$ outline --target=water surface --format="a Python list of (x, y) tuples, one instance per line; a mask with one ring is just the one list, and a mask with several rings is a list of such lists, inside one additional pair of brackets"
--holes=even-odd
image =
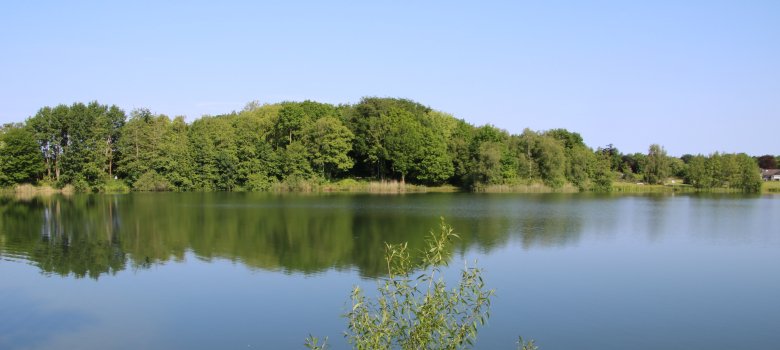
[(396, 196), (348, 195), (285, 195), (209, 193), (120, 194), (26, 199), (0, 198), (0, 349), (273, 348), (302, 348), (303, 339), (310, 333), (329, 337), (334, 348), (345, 348), (343, 314), (351, 287), (357, 283), (371, 289), (384, 273), (383, 242), (408, 242), (414, 250), (423, 246), (425, 235), (444, 216), (462, 237), (456, 243), (453, 267), (477, 259), (489, 286), (497, 290), (489, 325), (480, 330), (477, 349), (513, 349), (518, 335), (536, 339), (543, 349), (767, 349), (780, 343), (780, 196), (641, 196), (419, 194)]

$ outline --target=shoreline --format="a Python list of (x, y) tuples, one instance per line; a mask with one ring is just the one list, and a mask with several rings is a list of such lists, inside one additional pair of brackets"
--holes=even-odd
[[(484, 185), (471, 189), (451, 185), (437, 186), (429, 186), (404, 183), (397, 181), (360, 181), (352, 179), (348, 179), (330, 183), (317, 184), (313, 183), (308, 183), (303, 186), (291, 186), (285, 183), (277, 183), (266, 191), (227, 191), (239, 193), (245, 192), (266, 193), (342, 193), (367, 194), (441, 193), (532, 194), (562, 193), (569, 194), (579, 193), (602, 194), (687, 194), (702, 193), (725, 194), (745, 194), (742, 190), (731, 188), (717, 188), (699, 189), (687, 184), (676, 184), (650, 185), (638, 183), (614, 182), (610, 192), (581, 191), (575, 186), (568, 183), (557, 189), (538, 183), (526, 184)], [(29, 198), (41, 196), (61, 195), (70, 196), (79, 193), (92, 193), (113, 194), (135, 192), (153, 192), (151, 191), (115, 191), (79, 192), (72, 186), (66, 186), (60, 189), (47, 185), (22, 184), (0, 189), (0, 195), (8, 196), (12, 195), (19, 198)], [(756, 194), (780, 194), (780, 182), (763, 182), (761, 191)], [(219, 192), (194, 190), (185, 192)], [(163, 192), (177, 192), (175, 191), (159, 191)]]

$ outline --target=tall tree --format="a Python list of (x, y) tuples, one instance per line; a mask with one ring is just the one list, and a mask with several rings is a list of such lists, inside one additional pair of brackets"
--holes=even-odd
[(26, 182), (33, 182), (40, 174), (44, 169), (44, 164), (42, 155), (33, 133), (20, 125), (5, 125), (0, 131), (0, 185), (5, 186)]
[(519, 163), (518, 174), (527, 179), (541, 178), (537, 162), (533, 159), (536, 152), (537, 143), (541, 135), (527, 128), (521, 134), (517, 136), (517, 140), (515, 144), (515, 153)]
[(92, 102), (86, 105), (82, 103), (75, 103), (70, 106), (60, 105), (53, 108), (45, 107), (27, 121), (34, 133), (44, 156), (48, 178), (53, 178), (61, 183), (71, 183), (75, 181), (93, 186), (113, 174), (113, 168), (116, 157), (116, 148), (120, 130), (124, 124), (125, 114), (119, 107), (102, 105), (96, 102)]
[(188, 138), (188, 126), (185, 122), (183, 116), (178, 116), (164, 125), (164, 131), (161, 136), (159, 147), (160, 162), (156, 170), (169, 182), (174, 189), (182, 191), (186, 191), (193, 188), (194, 166), (193, 162), (191, 145)]
[(572, 148), (566, 150), (567, 162), (566, 176), (571, 183), (578, 187), (580, 191), (584, 191), (588, 189), (591, 170), (593, 163), (596, 161), (594, 153), (584, 145), (577, 145)]
[(685, 182), (699, 189), (712, 187), (713, 181), (712, 175), (708, 170), (708, 159), (701, 155), (691, 156), (688, 162), (688, 168), (687, 175), (685, 179)]
[(743, 153), (736, 155), (736, 161), (738, 168), (738, 174), (736, 177), (736, 187), (740, 188), (745, 192), (760, 192), (761, 190), (762, 182), (761, 173), (757, 163), (750, 157)]
[[(431, 109), (413, 101), (402, 99), (370, 97), (364, 99), (347, 112), (346, 118), (349, 127), (355, 136), (353, 150), (353, 158), (356, 162), (358, 173), (364, 172), (369, 176), (380, 178), (397, 174), (403, 176), (414, 170), (412, 164), (414, 159), (409, 157), (419, 157), (419, 150), (415, 150), (414, 154), (410, 155), (400, 153), (415, 146), (421, 146), (420, 137), (420, 127), (421, 121)], [(402, 135), (402, 133), (411, 133), (411, 135)]]
[(279, 147), (287, 145), (293, 142), (294, 138), (298, 139), (300, 133), (307, 121), (307, 117), (303, 108), (300, 104), (289, 102), (287, 103), (283, 103), (278, 115), (277, 121), (275, 125), (277, 147)]
[(285, 178), (293, 178), (297, 179), (308, 178), (313, 172), (309, 161), (307, 149), (298, 141), (294, 141), (286, 147), (283, 152), (283, 156), (282, 167), (284, 172)]
[(732, 154), (722, 154), (721, 159), (720, 173), (716, 175), (719, 180), (719, 186), (721, 186), (729, 188), (734, 187), (738, 188), (741, 187), (741, 182), (740, 175), (739, 166), (736, 155)]
[(488, 141), (480, 143), (477, 155), (477, 159), (475, 171), (475, 176), (478, 182), (489, 184), (497, 184), (502, 183), (503, 179), (501, 171), (501, 162), (503, 150), (503, 146), (501, 143), (493, 141)]
[(303, 132), (303, 143), (309, 151), (315, 171), (320, 172), (323, 177), (329, 178), (335, 173), (345, 171), (351, 168), (354, 164), (352, 159), (347, 155), (352, 148), (353, 133), (338, 119), (334, 117), (323, 117), (308, 126)]
[(622, 164), (622, 155), (620, 151), (612, 144), (608, 144), (605, 148), (598, 148), (597, 153), (608, 156), (610, 163), (610, 169), (613, 171), (619, 171)]
[(511, 178), (515, 178), (517, 173), (515, 162), (511, 160), (512, 156), (508, 149), (509, 133), (489, 124), (478, 128), (474, 131), (470, 149), (471, 157), (474, 164), (472, 171), (471, 181), (475, 182), (491, 184), (500, 184)]
[(594, 160), (594, 165), (592, 169), (592, 183), (591, 190), (595, 192), (608, 192), (612, 191), (613, 173), (612, 169), (613, 159), (609, 153), (600, 153), (602, 154), (597, 154)]
[(473, 165), (469, 148), (472, 141), (475, 128), (471, 125), (462, 120), (457, 120), (457, 123), (453, 129), (450, 137), (447, 141), (447, 149), (453, 164), (453, 182), (458, 185), (462, 185), (466, 183), (471, 172)]
[(31, 118), (27, 120), (27, 124), (31, 127), (42, 150), (46, 165), (47, 177), (54, 180), (59, 181), (61, 170), (61, 159), (63, 151), (68, 143), (68, 136), (67, 119), (69, 107), (61, 104), (53, 108), (47, 106), (42, 108)]
[(235, 190), (238, 183), (238, 151), (235, 130), (232, 126), (234, 115), (226, 115), (224, 116), (204, 117), (195, 121), (190, 128), (190, 140), (195, 168), (195, 179), (194, 184), (196, 188), (209, 191), (217, 190), (222, 191), (230, 191)]
[(666, 152), (662, 146), (654, 144), (649, 147), (645, 167), (643, 172), (645, 181), (650, 184), (657, 184), (662, 183), (669, 176), (669, 161)]
[(564, 148), (568, 149), (572, 149), (579, 146), (586, 147), (580, 134), (575, 132), (571, 132), (562, 128), (549, 130), (543, 133), (543, 135), (549, 136), (561, 142)]
[(234, 119), (233, 124), (235, 131), (236, 140), (238, 183), (242, 188), (249, 190), (264, 189), (280, 175), (278, 160), (271, 143), (273, 138), (274, 128), (274, 121), (278, 114), (278, 110), (274, 110), (273, 106), (265, 105), (249, 111), (242, 112)]
[(417, 181), (421, 181), (427, 184), (433, 184), (438, 185), (453, 177), (455, 171), (452, 157), (448, 150), (448, 145), (445, 138), (441, 134), (437, 134), (437, 129), (425, 128), (423, 131), (422, 146), (422, 152), (420, 152), (420, 158), (415, 167), (414, 176)]
[(411, 112), (397, 107), (393, 107), (388, 114), (382, 115), (382, 119), (387, 126), (388, 133), (386, 137), (385, 147), (393, 172), (399, 174), (401, 182), (404, 182), (407, 175), (414, 170), (416, 165), (422, 154), (423, 139), (422, 126)]
[(553, 188), (561, 188), (565, 182), (565, 163), (566, 161), (564, 147), (558, 140), (548, 136), (540, 136), (537, 140), (533, 153), (533, 157), (537, 164), (542, 181), (547, 185)]
[(764, 155), (759, 157), (758, 158), (758, 166), (762, 169), (776, 169), (777, 167), (777, 160), (775, 156), (771, 155)]
[(130, 118), (122, 130), (118, 145), (118, 149), (121, 156), (118, 161), (117, 168), (118, 173), (130, 184), (134, 184), (142, 175), (150, 171), (159, 172), (161, 166), (168, 161), (161, 158), (161, 145), (169, 120), (166, 116), (156, 116), (147, 109), (136, 109), (131, 112)]
[(107, 110), (105, 116), (105, 127), (107, 130), (104, 148), (105, 155), (104, 156), (107, 161), (106, 169), (109, 176), (113, 176), (116, 162), (119, 156), (118, 152), (118, 142), (121, 135), (121, 131), (126, 121), (126, 116), (125, 112), (113, 104)]

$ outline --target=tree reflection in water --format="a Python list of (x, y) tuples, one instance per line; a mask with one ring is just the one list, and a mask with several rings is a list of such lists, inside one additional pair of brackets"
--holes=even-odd
[(463, 252), (475, 248), (486, 251), (505, 245), (515, 235), (524, 247), (565, 245), (577, 242), (582, 226), (582, 216), (561, 206), (567, 199), (553, 196), (528, 197), (457, 194), (436, 194), (397, 196), (341, 195), (282, 195), (235, 193), (135, 193), (126, 195), (87, 195), (39, 197), (23, 199), (0, 198), (0, 255), (10, 258), (28, 260), (46, 273), (67, 276), (99, 278), (128, 268), (141, 269), (169, 261), (182, 261), (189, 251), (202, 260), (227, 259), (254, 268), (292, 273), (312, 274), (331, 269), (355, 269), (364, 277), (375, 277), (384, 274), (384, 243), (408, 242), (412, 253), (424, 247), (425, 230), (436, 227), (440, 216), (446, 217), (461, 237), (453, 249)]

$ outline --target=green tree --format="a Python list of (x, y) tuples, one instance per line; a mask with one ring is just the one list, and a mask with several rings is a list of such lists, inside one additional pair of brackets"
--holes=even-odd
[(691, 156), (688, 162), (688, 170), (686, 175), (685, 182), (695, 187), (700, 189), (712, 187), (713, 181), (712, 176), (708, 170), (708, 159), (701, 155)]
[(168, 122), (167, 117), (159, 117), (154, 115), (147, 109), (137, 109), (132, 111), (129, 119), (126, 124), (122, 129), (120, 139), (118, 143), (118, 148), (121, 155), (118, 161), (117, 168), (118, 173), (130, 184), (134, 183), (144, 174), (152, 170), (156, 171), (155, 164), (160, 164), (159, 153), (160, 146), (165, 130), (165, 126)]
[(115, 106), (110, 107), (94, 102), (87, 104), (75, 103), (69, 107), (66, 121), (67, 127), (67, 146), (63, 148), (62, 161), (62, 177), (61, 182), (70, 183), (83, 180), (92, 187), (104, 182), (109, 175), (113, 172), (112, 167), (114, 157), (115, 143), (125, 118), (124, 113)]
[(138, 191), (171, 191), (173, 188), (172, 184), (163, 176), (159, 174), (154, 170), (149, 170), (140, 176), (133, 184), (133, 188)]
[(33, 182), (41, 173), (44, 169), (44, 163), (41, 151), (33, 133), (20, 125), (5, 125), (0, 131), (0, 185), (5, 186), (26, 182)]
[(471, 178), (471, 183), (501, 184), (517, 177), (517, 163), (515, 158), (511, 153), (508, 147), (510, 138), (509, 133), (491, 125), (486, 125), (475, 129), (470, 147), (471, 158), (473, 163)]
[(613, 160), (610, 154), (606, 153), (597, 154), (594, 160), (591, 190), (595, 192), (611, 192), (612, 190), (613, 175), (612, 168)]
[(27, 125), (31, 127), (42, 150), (46, 167), (47, 178), (59, 180), (61, 170), (61, 157), (64, 148), (67, 144), (67, 130), (66, 121), (69, 108), (65, 105), (59, 105), (53, 108), (47, 106), (40, 109), (34, 116), (27, 120)]
[(559, 141), (548, 136), (540, 136), (535, 144), (533, 152), (533, 158), (537, 164), (542, 181), (548, 186), (555, 188), (561, 188), (565, 182), (565, 163), (566, 161), (564, 149)]
[(719, 186), (730, 188), (738, 188), (741, 186), (741, 182), (739, 165), (737, 161), (736, 155), (732, 154), (721, 154), (720, 172), (717, 176), (720, 182)]
[(448, 140), (452, 138), (460, 121), (448, 114), (432, 110), (420, 116), (419, 121), (422, 127), (421, 131), (422, 141), (421, 145), (422, 149), (419, 153), (419, 158), (414, 168), (413, 175), (416, 180), (428, 184), (432, 184), (436, 185), (441, 184), (453, 177), (455, 172), (453, 156), (450, 152)]
[(478, 153), (477, 154), (477, 164), (474, 170), (475, 174), (475, 177), (479, 182), (489, 184), (497, 184), (501, 183), (503, 179), (501, 171), (501, 162), (503, 150), (503, 146), (500, 142), (488, 141), (480, 144)]
[(636, 153), (632, 154), (624, 154), (622, 157), (622, 164), (620, 168), (620, 171), (626, 174), (634, 174), (639, 175), (643, 174), (646, 167), (647, 161), (647, 155), (640, 153)]
[(540, 135), (529, 128), (524, 129), (522, 134), (518, 135), (514, 144), (515, 155), (518, 160), (518, 173), (520, 176), (530, 180), (531, 179), (540, 178), (539, 167), (534, 159), (534, 155)]
[(273, 137), (273, 111), (267, 111), (268, 106), (260, 106), (250, 110), (239, 113), (233, 121), (233, 126), (235, 130), (237, 159), (236, 169), (238, 174), (238, 185), (247, 190), (256, 190), (263, 186), (259, 186), (260, 183), (270, 184), (270, 177), (277, 172), (278, 166), (273, 148), (269, 140)]
[(467, 182), (472, 170), (473, 164), (469, 150), (469, 147), (472, 141), (475, 128), (471, 125), (462, 120), (456, 120), (456, 124), (453, 129), (447, 141), (447, 149), (453, 164), (453, 179), (455, 184), (462, 185)]
[(308, 149), (314, 170), (320, 172), (323, 177), (330, 178), (334, 173), (345, 171), (351, 168), (354, 163), (348, 154), (352, 148), (352, 140), (354, 136), (350, 130), (338, 119), (334, 117), (324, 117), (311, 124), (303, 132), (303, 145)]
[[(363, 98), (359, 103), (347, 111), (345, 116), (348, 126), (355, 136), (353, 150), (353, 158), (356, 162), (355, 173), (359, 176), (365, 175), (384, 179), (388, 176), (397, 175), (405, 179), (406, 175), (415, 170), (414, 162), (420, 158), (422, 133), (421, 128), (425, 125), (422, 121), (432, 109), (409, 100), (389, 98), (371, 98)], [(405, 150), (413, 150), (412, 154), (407, 154)]]
[(762, 181), (760, 169), (755, 161), (750, 157), (743, 153), (741, 153), (735, 156), (738, 168), (737, 182), (734, 184), (746, 192), (761, 192)]
[(307, 121), (307, 117), (303, 108), (300, 104), (292, 102), (283, 103), (279, 111), (277, 120), (274, 128), (276, 132), (276, 138), (277, 146), (279, 147), (287, 145), (293, 142), (294, 137), (297, 139), (300, 135), (300, 133)]
[(119, 157), (118, 148), (118, 144), (122, 129), (126, 121), (127, 117), (124, 111), (120, 109), (116, 106), (112, 105), (105, 110), (105, 113), (100, 120), (105, 131), (103, 134), (105, 138), (105, 142), (103, 146), (103, 157), (106, 163), (106, 171), (110, 178), (114, 176), (116, 163)]
[(284, 149), (282, 166), (285, 178), (295, 178), (302, 179), (309, 178), (313, 172), (308, 157), (308, 152), (305, 146), (301, 143), (297, 141), (294, 141)]
[(556, 129), (549, 130), (543, 133), (543, 135), (548, 136), (560, 141), (565, 149), (573, 149), (577, 147), (586, 147), (580, 134), (575, 132), (571, 132), (565, 129), (560, 128)]
[(669, 163), (670, 175), (679, 178), (685, 178), (686, 176), (688, 164), (680, 158), (669, 157)]
[(452, 157), (448, 151), (448, 145), (445, 138), (440, 134), (436, 134), (434, 129), (428, 128), (423, 131), (422, 149), (421, 156), (416, 165), (414, 176), (416, 180), (429, 184), (438, 185), (453, 177), (455, 171)]
[(518, 179), (529, 180), (531, 179), (529, 165), (532, 161), (524, 152), (523, 140), (520, 135), (510, 135), (509, 139), (507, 142), (507, 149), (505, 158), (512, 160), (509, 162), (505, 162), (507, 166), (511, 165), (514, 166), (514, 177)]
[[(122, 130), (122, 134), (118, 146), (120, 156), (118, 161), (117, 172), (130, 184), (140, 184), (145, 182), (138, 182), (142, 175), (147, 174), (147, 179), (157, 179), (158, 176), (165, 179), (167, 190), (173, 190), (184, 191), (193, 189), (197, 176), (194, 162), (192, 145), (189, 138), (189, 127), (181, 116), (171, 120), (165, 115), (154, 115), (147, 109), (138, 109), (131, 112), (131, 117)], [(155, 190), (163, 190), (159, 185)]]
[(414, 119), (413, 115), (406, 111), (398, 109), (394, 109), (386, 116), (389, 132), (386, 139), (386, 147), (388, 154), (388, 160), (390, 161), (393, 172), (400, 174), (400, 179), (402, 183), (405, 181), (406, 175), (414, 169), (415, 163), (419, 157), (422, 146), (422, 135), (419, 126)]
[(161, 141), (159, 145), (159, 151), (160, 161), (157, 165), (156, 170), (167, 180), (172, 190), (185, 191), (191, 190), (193, 186), (194, 169), (191, 146), (188, 136), (188, 126), (185, 122), (183, 116), (178, 116), (167, 124), (161, 137)]
[(117, 107), (102, 105), (96, 102), (92, 102), (86, 105), (82, 103), (75, 103), (70, 106), (60, 105), (53, 108), (45, 107), (27, 121), (33, 131), (41, 149), (46, 166), (47, 176), (61, 183), (70, 183), (78, 181), (94, 186), (113, 174), (114, 163), (117, 157), (116, 148), (121, 129), (124, 125), (125, 113)]
[(613, 171), (619, 171), (622, 164), (623, 164), (622, 155), (620, 151), (612, 144), (608, 144), (605, 148), (598, 148), (596, 152), (600, 154), (608, 157), (610, 161), (610, 169)]
[(650, 184), (661, 184), (669, 175), (669, 161), (666, 152), (663, 147), (653, 143), (649, 148), (643, 173), (645, 181)]
[(189, 129), (189, 136), (195, 173), (193, 184), (196, 189), (207, 191), (232, 191), (236, 189), (239, 183), (238, 154), (236, 131), (233, 126), (234, 115), (203, 117), (193, 122)]
[(584, 145), (578, 145), (573, 148), (566, 150), (568, 165), (566, 171), (566, 176), (569, 181), (576, 186), (577, 186), (580, 191), (588, 190), (592, 163), (595, 163), (595, 156), (593, 152)]
[(575, 132), (571, 132), (565, 129), (552, 129), (543, 133), (543, 135), (558, 140), (564, 149), (566, 168), (566, 179), (583, 191), (588, 188), (589, 175), (590, 171), (589, 167), (593, 161), (592, 157), (593, 153), (584, 143), (581, 135)]
[(723, 186), (723, 181), (722, 177), (723, 171), (721, 170), (723, 161), (723, 157), (721, 153), (715, 152), (708, 157), (705, 165), (707, 176), (710, 182), (707, 188), (719, 187)]

